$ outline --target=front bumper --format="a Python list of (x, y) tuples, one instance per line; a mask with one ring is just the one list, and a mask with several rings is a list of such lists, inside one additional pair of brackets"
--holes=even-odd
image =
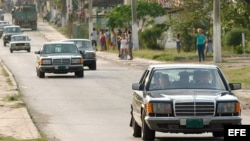
[[(176, 117), (151, 117), (147, 116), (146, 115), (145, 120), (150, 129), (153, 130), (161, 132), (180, 133), (195, 133), (214, 132), (219, 132), (224, 131), (224, 125), (240, 125), (241, 123), (242, 118), (240, 116), (222, 117)], [(202, 119), (203, 124), (202, 127), (198, 128), (189, 128), (187, 125), (187, 119)]]
[(11, 45), (10, 50), (30, 50), (30, 46), (12, 46)]
[(86, 66), (94, 64), (96, 64), (96, 58), (88, 59), (84, 58), (84, 60), (83, 65)]
[(41, 72), (50, 73), (54, 73), (63, 74), (71, 72), (75, 72), (82, 71), (84, 70), (82, 65), (78, 65), (64, 66), (48, 66), (42, 65), (44, 66), (39, 66), (38, 68)]

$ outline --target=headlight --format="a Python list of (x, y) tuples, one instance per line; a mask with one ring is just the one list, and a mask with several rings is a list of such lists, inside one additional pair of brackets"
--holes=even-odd
[(52, 60), (50, 59), (42, 59), (41, 61), (40, 59), (40, 64), (43, 65), (48, 65), (52, 64)]
[(75, 58), (73, 59), (72, 60), (72, 64), (82, 64), (83, 63), (83, 59), (81, 58)]
[(238, 102), (221, 102), (217, 104), (217, 114), (234, 113), (239, 113), (240, 111), (240, 103)]
[(172, 114), (172, 104), (170, 103), (163, 103), (157, 102), (155, 103), (147, 103), (146, 105), (146, 109), (148, 114)]

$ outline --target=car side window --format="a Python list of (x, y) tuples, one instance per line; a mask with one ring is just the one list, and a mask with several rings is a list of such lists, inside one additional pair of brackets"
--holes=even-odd
[(140, 83), (142, 87), (139, 89), (144, 89), (145, 83), (146, 83), (146, 79), (149, 73), (149, 70), (145, 70), (139, 82)]

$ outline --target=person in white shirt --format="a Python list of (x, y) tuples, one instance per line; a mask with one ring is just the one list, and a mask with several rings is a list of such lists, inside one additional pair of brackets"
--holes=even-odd
[(125, 33), (122, 33), (122, 38), (120, 42), (121, 42), (120, 48), (121, 52), (121, 59), (126, 60), (127, 60), (127, 58), (128, 50), (127, 52), (128, 41), (125, 35)]
[(92, 30), (90, 37), (91, 37), (92, 46), (97, 50), (97, 41), (98, 37), (97, 36), (97, 32), (95, 28), (93, 28), (93, 32)]

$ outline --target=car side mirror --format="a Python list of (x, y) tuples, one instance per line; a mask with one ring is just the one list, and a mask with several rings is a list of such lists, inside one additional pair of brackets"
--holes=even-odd
[(236, 90), (241, 89), (241, 83), (229, 83), (230, 89), (232, 90)]
[(141, 90), (141, 84), (139, 83), (133, 83), (132, 85), (132, 89), (135, 90)]
[(35, 51), (35, 54), (40, 54), (42, 52), (38, 51)]

